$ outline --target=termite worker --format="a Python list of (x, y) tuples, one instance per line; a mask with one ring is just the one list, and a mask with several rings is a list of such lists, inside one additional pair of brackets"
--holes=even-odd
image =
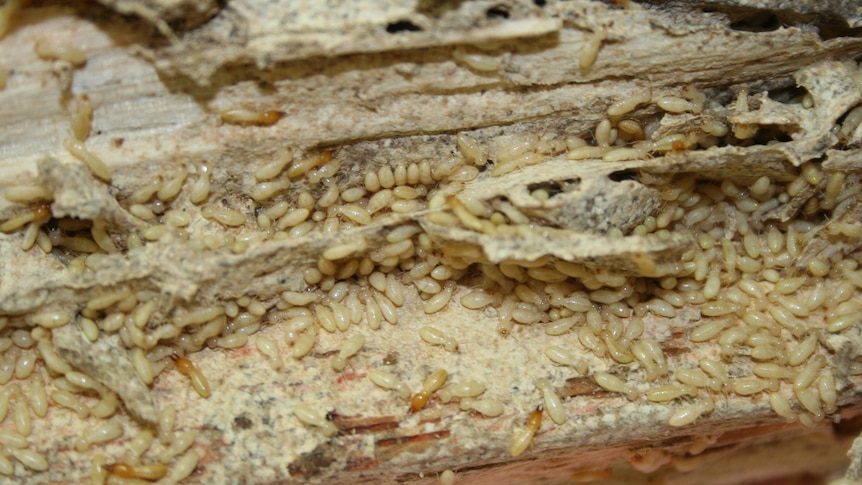
[(523, 453), (531, 443), (534, 436), (541, 426), (542, 422), (542, 416), (543, 410), (541, 404), (531, 414), (527, 422), (525, 429), (516, 434), (510, 449), (510, 453), (512, 457), (516, 457)]

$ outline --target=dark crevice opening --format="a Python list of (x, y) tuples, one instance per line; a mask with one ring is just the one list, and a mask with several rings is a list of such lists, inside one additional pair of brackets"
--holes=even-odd
[(490, 19), (507, 19), (510, 17), (509, 8), (504, 5), (496, 5), (486, 10), (486, 17)]
[(786, 104), (790, 103), (801, 102), (801, 98), (809, 92), (804, 87), (798, 86), (789, 86), (787, 87), (778, 89), (774, 89), (768, 92), (768, 97), (773, 100)]
[(828, 12), (802, 13), (791, 10), (775, 10), (734, 7), (727, 7), (719, 5), (702, 7), (702, 12), (718, 12), (726, 14), (730, 21), (730, 29), (747, 32), (769, 32), (777, 30), (783, 27), (794, 27), (816, 31), (822, 41), (841, 37), (859, 37), (862, 33), (862, 27), (850, 27), (845, 20), (835, 13)]
[(406, 32), (417, 32), (423, 30), (418, 26), (408, 20), (401, 20), (387, 24), (386, 28), (386, 32), (392, 34)]
[(628, 180), (636, 180), (638, 179), (636, 171), (631, 170), (622, 170), (616, 171), (608, 175), (608, 178), (612, 181), (616, 182), (620, 182)]
[(757, 132), (753, 137), (749, 139), (753, 145), (767, 145), (771, 142), (787, 142), (792, 141), (792, 137), (789, 131), (796, 131), (794, 129), (795, 125), (780, 125), (760, 124)]
[(770, 11), (761, 10), (755, 11), (749, 15), (738, 20), (734, 21), (730, 24), (731, 29), (739, 31), (756, 32), (767, 32), (776, 30), (782, 25), (777, 15)]

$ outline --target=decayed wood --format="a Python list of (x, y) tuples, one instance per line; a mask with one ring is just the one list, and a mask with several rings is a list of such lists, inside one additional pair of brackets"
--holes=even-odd
[[(123, 18), (88, 4), (34, 6), (17, 13), (12, 31), (0, 43), (0, 65), (11, 71), (6, 89), (0, 92), (0, 170), (4, 186), (38, 176), (60, 195), (54, 203), (68, 214), (104, 218), (118, 225), (141, 225), (116, 203), (152, 176), (206, 163), (213, 172), (213, 197), (228, 198), (252, 187), (254, 170), (289, 144), (311, 153), (332, 147), (347, 167), (375, 168), (387, 161), (441, 160), (454, 148), (454, 131), (469, 130), (485, 145), (498, 136), (526, 132), (581, 136), (605, 116), (608, 104), (648, 86), (657, 98), (693, 83), (724, 102), (743, 87), (804, 85), (815, 97), (817, 109), (786, 113), (765, 98), (757, 111), (737, 114), (737, 121), (798, 124), (801, 136), (779, 146), (729, 147), (717, 154), (691, 154), (615, 165), (585, 164), (573, 169), (569, 160), (557, 159), (504, 178), (479, 181), (468, 187), (487, 199), (505, 194), (528, 210), (530, 201), (517, 199), (527, 184), (576, 177), (611, 195), (607, 206), (565, 222), (577, 227), (630, 211), (630, 187), (608, 185), (607, 173), (632, 168), (708, 174), (768, 174), (778, 178), (835, 143), (829, 128), (861, 97), (845, 87), (849, 81), (839, 62), (862, 55), (860, 38), (820, 36), (804, 25), (765, 32), (732, 31), (724, 13), (698, 14), (683, 8), (615, 9), (597, 2), (512, 3), (508, 19), (488, 19), (489, 2), (460, 2), (433, 15), (408, 3), (373, 2), (373, 20), (351, 23), (315, 2), (280, 4), (234, 0), (213, 16), (196, 29), (175, 32), (180, 44), (166, 42), (149, 23), (176, 20), (156, 3), (102, 2), (145, 19)], [(590, 473), (635, 483), (626, 462), (640, 463), (652, 447), (679, 471), (656, 471), (673, 484), (699, 481), (681, 471), (698, 464), (729, 481), (776, 471), (776, 463), (806, 463), (798, 471), (821, 473), (844, 465), (811, 454), (799, 436), (823, 438), (830, 460), (849, 445), (849, 437), (822, 427), (812, 431), (782, 424), (766, 403), (728, 396), (711, 415), (689, 427), (671, 428), (665, 423), (674, 406), (629, 401), (597, 390), (591, 379), (550, 365), (540, 354), (553, 341), (539, 328), (527, 328), (506, 339), (495, 333), (496, 315), (451, 308), (432, 317), (423, 314), (417, 294), (409, 294), (400, 325), (367, 335), (366, 349), (341, 376), (331, 371), (328, 358), (340, 347), (341, 335), (322, 334), (312, 356), (277, 371), (251, 347), (229, 352), (203, 351), (194, 358), (213, 384), (214, 395), (206, 402), (189, 391), (186, 379), (172, 370), (161, 375), (148, 396), (119, 386), (130, 374), (109, 357), (91, 370), (124, 397), (128, 413), (121, 418), (129, 436), (168, 402), (177, 407), (179, 426), (203, 433), (195, 447), (205, 456), (192, 481), (276, 483), (288, 480), (337, 483), (414, 481), (452, 467), (465, 480), (515, 484), (539, 476), (562, 477)], [(681, 249), (670, 242), (656, 248), (630, 238), (618, 246), (596, 233), (557, 242), (473, 236), (437, 226), (419, 214), (379, 222), (333, 239), (270, 242), (243, 254), (195, 254), (179, 245), (153, 245), (131, 258), (105, 258), (94, 273), (71, 277), (58, 262), (20, 251), (13, 237), (0, 242), (0, 308), (7, 314), (24, 313), (45, 305), (79, 305), (104, 288), (120, 283), (161, 291), (160, 319), (176, 301), (219, 301), (252, 291), (270, 305), (280, 291), (300, 288), (299, 269), (332, 243), (362, 237), (374, 244), (393, 225), (412, 218), (445, 240), (479, 242), (492, 263), (514, 256), (529, 259), (551, 254), (639, 272), (632, 255), (654, 252), (662, 265), (680, 257)], [(408, 404), (368, 384), (367, 369), (394, 368), (396, 362), (413, 390), (430, 371), (446, 367), (454, 380), (485, 377), (486, 394), (506, 401), (506, 413), (488, 420), (438, 402), (419, 415), (407, 413)], [(507, 455), (512, 435), (541, 400), (540, 393), (512, 393), (512, 387), (530, 389), (536, 376), (568, 378), (561, 392), (571, 417), (564, 426), (543, 426), (532, 449), (516, 462)], [(97, 106), (88, 147), (115, 170), (110, 188), (87, 177), (61, 145), (70, 127), (70, 95), (87, 93)], [(33, 480), (76, 481), (86, 475), (92, 455), (76, 453), (69, 445), (88, 423), (36, 421), (34, 440), (51, 462), (65, 465)], [(38, 59), (31, 46), (40, 37), (81, 46), (89, 53), (86, 67), (76, 69)], [(700, 317), (682, 312), (673, 327), (659, 330), (678, 364), (717, 351), (688, 349), (684, 335)], [(342, 432), (331, 441), (291, 417), (299, 401), (322, 405)], [(444, 355), (420, 343), (415, 334), (422, 325), (443, 322), (460, 337), (461, 352)], [(273, 127), (222, 124), (220, 112), (234, 108), (283, 110), (285, 118)], [(453, 59), (454, 46), (497, 57), (502, 65), (496, 74), (479, 73)], [(594, 66), (585, 72), (579, 68), (580, 48), (599, 26), (609, 30)], [(855, 422), (862, 381), (844, 376), (843, 418)], [(82, 348), (74, 326), (54, 342), (79, 367), (90, 358), (69, 356)], [(857, 333), (830, 343), (830, 349), (844, 349), (845, 365), (861, 351)], [(753, 467), (743, 473), (708, 465), (716, 455)], [(857, 170), (848, 151), (828, 151), (826, 162)], [(698, 457), (688, 451), (702, 436), (715, 436), (714, 450)], [(424, 31), (387, 33), (386, 25), (408, 20)], [(260, 333), (284, 342), (284, 330), (274, 322)], [(749, 462), (752, 449), (788, 460)], [(122, 457), (129, 443), (122, 440), (104, 451)], [(17, 210), (0, 199), (1, 218)], [(832, 13), (849, 17), (853, 13), (838, 5)], [(589, 196), (565, 204), (589, 204)], [(837, 62), (810, 67), (826, 57)], [(607, 367), (594, 358), (590, 369)], [(338, 8), (360, 9), (346, 2)]]

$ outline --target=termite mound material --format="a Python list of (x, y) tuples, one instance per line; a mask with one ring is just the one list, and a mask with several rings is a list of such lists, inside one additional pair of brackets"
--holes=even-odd
[(836, 4), (819, 16), (804, 2), (792, 12), (744, 2), (673, 3), (595, 2), (346, 2), (322, 11), (317, 2), (274, 4), (242, 0), (225, 4), (189, 2), (7, 3), (0, 7), (0, 67), (6, 75), (0, 98), (0, 383), (0, 474), (13, 480), (118, 482), (133, 479), (171, 483), (384, 483), (448, 481), (524, 483), (538, 478), (693, 483), (706, 474), (731, 481), (807, 474), (858, 479), (859, 463), (843, 457), (859, 430), (862, 208), (859, 158), (862, 154), (862, 45), (853, 11)]

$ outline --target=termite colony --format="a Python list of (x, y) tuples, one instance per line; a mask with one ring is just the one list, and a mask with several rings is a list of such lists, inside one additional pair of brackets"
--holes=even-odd
[[(746, 396), (768, 402), (779, 416), (811, 426), (835, 412), (849, 376), (862, 374), (860, 361), (839, 369), (833, 353), (822, 342), (830, 335), (849, 331), (862, 319), (859, 221), (850, 219), (862, 186), (856, 173), (822, 171), (816, 162), (806, 162), (786, 181), (765, 176), (710, 179), (692, 173), (662, 174), (631, 170), (637, 182), (660, 193), (661, 207), (628, 229), (610, 228), (605, 234), (610, 240), (639, 235), (665, 241), (672, 236), (690, 239), (690, 248), (673, 272), (655, 276), (650, 260), (638, 262), (639, 272), (621, 272), (551, 257), (490, 263), (478, 244), (440, 240), (425, 228), (454, 228), (497, 237), (541, 237), (549, 226), (501, 197), (484, 200), (470, 197), (470, 183), (499, 177), (556, 158), (614, 163), (758, 142), (773, 128), (727, 122), (724, 107), (689, 85), (679, 95), (654, 98), (648, 88), (608, 105), (607, 117), (582, 138), (547, 138), (529, 134), (506, 136), (487, 146), (468, 133), (457, 134), (451, 158), (413, 163), (385, 163), (357, 178), (349, 173), (336, 150), (282, 150), (277, 157), (257, 163), (247, 191), (228, 203), (210, 196), (212, 171), (207, 165), (185, 166), (142, 185), (116, 189), (117, 203), (142, 225), (140, 230), (117, 227), (106, 221), (52, 216), (53, 190), (39, 181), (4, 189), (4, 198), (20, 207), (0, 228), (22, 251), (41, 251), (62, 261), (69, 273), (85, 275), (109, 258), (123, 258), (150, 245), (184, 243), (194, 252), (240, 254), (267, 242), (319, 237), (340, 241), (320, 250), (316, 262), (302, 270), (303, 287), (277, 295), (248, 295), (215, 304), (190, 303), (170, 308), (164, 321), (157, 321), (158, 293), (129, 286), (105, 288), (83, 305), (1, 317), (0, 414), (8, 426), (0, 431), (0, 475), (23, 474), (14, 463), (38, 472), (49, 468), (45, 457), (27, 446), (33, 417), (46, 417), (49, 403), (84, 420), (92, 416), (102, 421), (73, 446), (81, 452), (122, 437), (125, 429), (111, 419), (118, 411), (118, 394), (74, 366), (53, 347), (52, 331), (75, 324), (90, 342), (116, 335), (128, 350), (137, 378), (148, 387), (165, 371), (178, 370), (203, 399), (215, 392), (195, 364), (193, 354), (203, 349), (238, 349), (265, 324), (285, 325), (286, 343), (259, 336), (253, 343), (277, 372), (285, 368), (284, 355), (300, 360), (314, 350), (320, 332), (343, 333), (343, 344), (329, 360), (333, 372), (343, 372), (366, 343), (366, 335), (400, 323), (407, 295), (418, 294), (424, 314), (434, 314), (451, 305), (496, 312), (499, 334), (509, 337), (520, 326), (540, 325), (560, 343), (544, 348), (544, 358), (593, 379), (599, 387), (629, 399), (671, 404), (670, 426), (684, 426), (711, 412), (727, 395)], [(95, 482), (129, 479), (177, 481), (191, 473), (200, 458), (193, 449), (195, 431), (174, 432), (175, 409), (165, 406), (155, 427), (132, 438), (133, 455), (119, 462), (97, 454), (91, 470)], [(419, 390), (410, 390), (395, 372), (369, 370), (368, 383), (393, 391), (405, 401), (404, 412), (418, 413), (435, 401), (493, 419), (506, 410), (500, 399), (484, 396), (484, 384), (466, 378), (450, 384), (446, 369), (430, 372)], [(562, 426), (569, 416), (550, 379), (537, 375), (531, 392), (537, 406), (513, 433), (510, 454), (523, 454), (544, 422)], [(85, 93), (73, 99), (71, 136), (62, 145), (101, 182), (112, 182), (112, 170), (85, 147), (95, 107)], [(686, 335), (690, 348), (718, 349), (695, 364), (666, 356), (658, 336), (681, 312), (697, 313), (700, 323)], [(459, 340), (441, 324), (418, 328), (416, 338), (442, 352), (460, 352)], [(268, 125), (278, 123), (283, 112), (235, 110), (220, 113), (225, 123)], [(333, 438), (340, 430), (318, 410), (303, 403), (292, 410), (298, 420)], [(659, 134), (664, 113), (699, 116), (698, 128), (685, 133)], [(797, 264), (810, 245), (823, 240), (843, 243), (851, 249)], [(848, 140), (862, 121), (862, 108), (854, 108), (834, 130), (840, 140)], [(393, 223), (382, 239), (340, 236), (387, 219)], [(581, 69), (588, 69), (606, 33), (597, 30), (583, 54)], [(540, 203), (573, 188), (564, 185), (535, 188), (530, 195)], [(495, 66), (459, 50), (458, 59), (476, 69), (489, 71)], [(751, 95), (742, 89), (730, 103), (746, 112)], [(37, 45), (41, 57), (76, 56)], [(787, 101), (810, 109), (811, 95), (802, 94)], [(150, 453), (158, 441), (161, 453)]]

